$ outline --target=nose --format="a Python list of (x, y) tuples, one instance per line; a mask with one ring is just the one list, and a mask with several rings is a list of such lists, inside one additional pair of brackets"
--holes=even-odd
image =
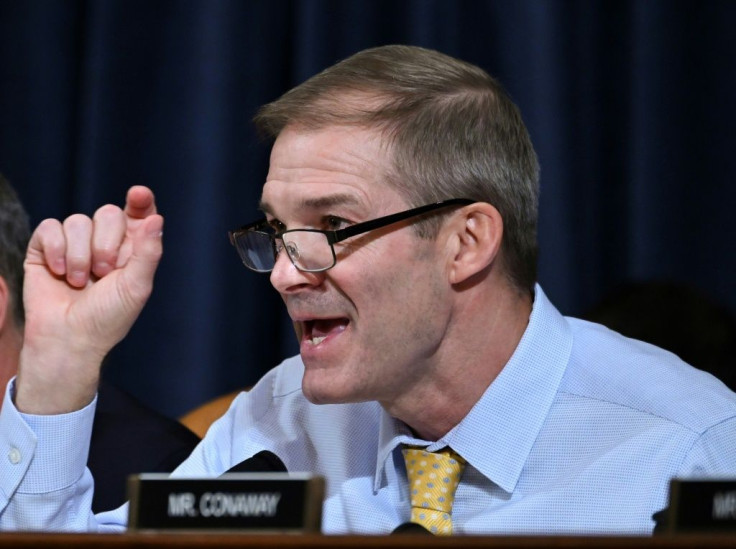
[(270, 281), (273, 286), (279, 293), (284, 294), (293, 293), (303, 289), (319, 285), (322, 281), (324, 277), (324, 273), (314, 273), (301, 271), (293, 264), (285, 250), (281, 250), (276, 257), (276, 261), (270, 275)]

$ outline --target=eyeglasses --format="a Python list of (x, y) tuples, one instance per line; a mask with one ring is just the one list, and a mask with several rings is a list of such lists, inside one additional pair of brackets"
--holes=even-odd
[(274, 268), (278, 255), (282, 249), (286, 251), (288, 256), (295, 267), (304, 272), (323, 272), (335, 266), (337, 260), (334, 244), (354, 236), (387, 226), (409, 218), (451, 206), (472, 204), (475, 200), (456, 198), (426, 205), (360, 223), (339, 230), (291, 229), (279, 233), (267, 232), (269, 226), (265, 218), (229, 232), (230, 242), (236, 249), (244, 265), (255, 272), (268, 273)]

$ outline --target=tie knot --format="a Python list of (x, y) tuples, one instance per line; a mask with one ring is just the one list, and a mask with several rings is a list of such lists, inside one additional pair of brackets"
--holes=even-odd
[(465, 465), (465, 460), (448, 447), (434, 454), (422, 449), (406, 448), (402, 450), (406, 465), (412, 511), (412, 521), (423, 525), (434, 533), (447, 534), (451, 533), (451, 512), (456, 490)]

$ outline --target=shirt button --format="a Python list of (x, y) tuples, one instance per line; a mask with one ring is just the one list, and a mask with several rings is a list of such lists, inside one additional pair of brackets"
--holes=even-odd
[(22, 458), (21, 453), (17, 448), (13, 447), (14, 448), (11, 448), (8, 454), (8, 458), (11, 464), (15, 465), (19, 463), (21, 463), (20, 462)]

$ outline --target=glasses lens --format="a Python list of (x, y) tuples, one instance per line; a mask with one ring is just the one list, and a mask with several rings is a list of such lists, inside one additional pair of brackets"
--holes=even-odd
[(284, 247), (295, 266), (302, 271), (322, 271), (331, 268), (335, 262), (335, 256), (325, 234), (317, 231), (299, 230), (288, 231), (281, 236), (284, 243)]
[(248, 230), (234, 235), (233, 239), (237, 250), (241, 259), (246, 267), (258, 272), (268, 272), (273, 269), (276, 255), (272, 238), (270, 234), (258, 231)]

